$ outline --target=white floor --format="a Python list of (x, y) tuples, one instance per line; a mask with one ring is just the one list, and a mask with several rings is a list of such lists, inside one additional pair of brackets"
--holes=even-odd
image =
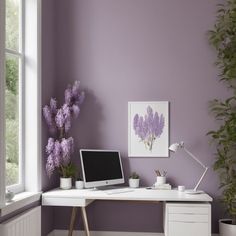
[[(91, 231), (91, 236), (164, 236), (164, 234), (162, 233), (148, 233), (126, 232), (119, 232), (101, 231)], [(49, 236), (66, 236), (68, 235), (68, 231), (66, 230), (55, 230), (48, 235)], [(73, 234), (73, 236), (85, 236), (85, 233), (82, 231), (74, 231)]]
[[(91, 231), (91, 236), (164, 236), (164, 233), (155, 233), (131, 232), (119, 232), (101, 231)], [(48, 235), (49, 236), (66, 236), (68, 235), (68, 231), (66, 230), (55, 230)], [(85, 236), (85, 233), (81, 231), (74, 231), (73, 234), (73, 236)], [(218, 236), (218, 234), (214, 234), (211, 236)]]

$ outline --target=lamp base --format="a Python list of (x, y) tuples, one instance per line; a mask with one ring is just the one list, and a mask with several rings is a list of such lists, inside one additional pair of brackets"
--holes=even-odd
[(203, 194), (204, 192), (205, 191), (199, 190), (195, 190), (191, 189), (193, 190), (189, 189), (191, 190), (185, 190), (185, 193), (188, 194)]

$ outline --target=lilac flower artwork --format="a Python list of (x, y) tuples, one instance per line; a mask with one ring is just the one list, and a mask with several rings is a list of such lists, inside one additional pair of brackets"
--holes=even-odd
[(146, 148), (150, 151), (152, 151), (153, 145), (156, 139), (160, 137), (163, 132), (163, 131), (165, 124), (165, 119), (163, 115), (163, 114), (158, 115), (158, 112), (153, 113), (153, 109), (149, 105), (147, 108), (147, 114), (144, 115), (144, 117), (138, 114), (135, 115), (133, 119), (133, 128), (135, 132), (135, 136), (136, 135), (139, 137), (140, 141), (144, 143), (145, 147)]
[(58, 107), (57, 101), (55, 98), (51, 98), (49, 105), (45, 105), (43, 108), (43, 115), (48, 126), (49, 132), (52, 137), (49, 137), (48, 142), (46, 149), (47, 156), (46, 169), (48, 176), (50, 177), (56, 169), (62, 177), (73, 177), (75, 170), (75, 168), (71, 161), (71, 157), (74, 151), (74, 139), (71, 137), (67, 137), (72, 123), (72, 119), (77, 119), (79, 115), (80, 111), (80, 106), (83, 102), (85, 97), (85, 93), (79, 91), (80, 82), (76, 80), (73, 86), (69, 85), (68, 86), (64, 93), (64, 97), (65, 101), (61, 107)]
[(128, 157), (169, 157), (169, 149), (168, 151), (169, 143), (169, 101), (134, 101), (132, 102), (128, 102)]

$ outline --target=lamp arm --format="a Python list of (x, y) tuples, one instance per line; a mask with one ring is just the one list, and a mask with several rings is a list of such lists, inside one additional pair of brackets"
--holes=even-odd
[(198, 182), (194, 188), (194, 191), (196, 191), (201, 182), (205, 175), (208, 170), (208, 167), (206, 167), (204, 172), (200, 178)]
[(194, 191), (196, 191), (201, 182), (205, 175), (208, 170), (208, 167), (206, 166), (196, 157), (189, 151), (184, 147), (183, 147), (185, 151), (186, 152), (197, 162), (205, 169), (202, 175), (196, 185), (194, 189)]
[(208, 168), (198, 159), (196, 158), (198, 157), (196, 157), (189, 151), (184, 147), (183, 148), (185, 151), (186, 152), (197, 162), (205, 169)]

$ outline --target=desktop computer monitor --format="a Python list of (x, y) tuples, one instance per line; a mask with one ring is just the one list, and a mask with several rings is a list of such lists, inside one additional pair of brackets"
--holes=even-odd
[(120, 152), (115, 150), (97, 150), (85, 149), (81, 149), (80, 152), (81, 163), (84, 183), (85, 183), (85, 188), (99, 187), (104, 186), (120, 184), (124, 183), (124, 178), (122, 164), (120, 154)]

